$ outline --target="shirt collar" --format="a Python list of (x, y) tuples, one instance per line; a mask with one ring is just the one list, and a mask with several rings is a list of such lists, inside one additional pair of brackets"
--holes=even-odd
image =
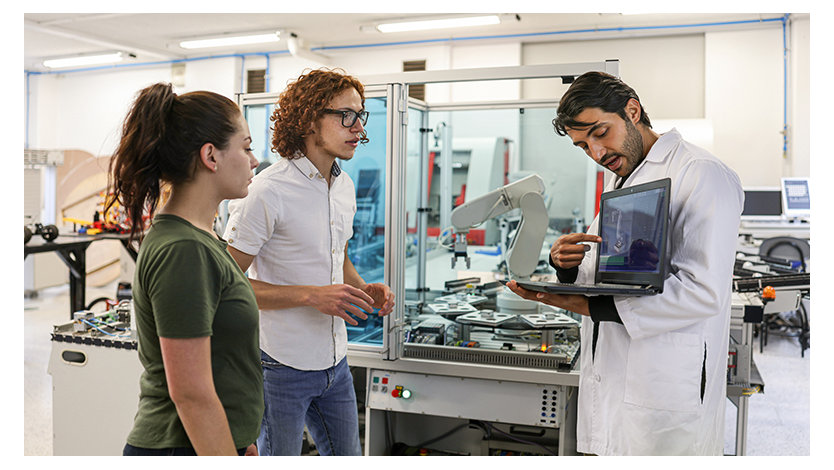
[(661, 134), (648, 153), (645, 160), (656, 162), (662, 162), (682, 140), (680, 133), (674, 128), (665, 133)]
[(658, 139), (652, 146), (648, 153), (641, 163), (632, 171), (628, 178), (624, 179), (617, 175), (614, 179), (614, 187), (619, 188), (623, 186), (626, 181), (634, 175), (648, 162), (658, 163), (664, 161), (667, 157), (680, 142), (682, 138), (676, 128), (672, 128), (671, 130), (660, 135)]
[[(313, 179), (320, 174), (318, 170), (312, 162), (301, 152), (297, 151), (293, 159), (289, 160), (309, 179)], [(334, 161), (330, 172), (332, 177), (337, 177), (343, 172), (337, 162)]]

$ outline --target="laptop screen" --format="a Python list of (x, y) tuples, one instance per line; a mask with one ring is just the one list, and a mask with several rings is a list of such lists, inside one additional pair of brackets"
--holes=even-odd
[(598, 282), (619, 282), (641, 284), (653, 284), (662, 280), (669, 201), (670, 178), (603, 193), (600, 203), (599, 235), (603, 239), (598, 248)]

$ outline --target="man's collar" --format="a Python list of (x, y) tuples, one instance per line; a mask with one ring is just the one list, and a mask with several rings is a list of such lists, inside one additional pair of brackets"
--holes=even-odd
[(655, 141), (646, 157), (646, 160), (657, 162), (663, 161), (674, 147), (683, 139), (675, 127), (670, 130), (658, 136), (660, 137)]
[[(314, 164), (301, 152), (296, 152), (295, 157), (291, 160), (302, 173), (309, 179), (314, 179), (320, 173)], [(330, 171), (331, 177), (337, 177), (343, 172), (337, 162), (334, 161)]]

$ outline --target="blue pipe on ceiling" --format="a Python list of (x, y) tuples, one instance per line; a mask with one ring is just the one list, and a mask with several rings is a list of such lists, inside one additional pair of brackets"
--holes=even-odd
[[(749, 24), (781, 22), (783, 31), (785, 87), (784, 91), (783, 152), (787, 153), (787, 63), (786, 24), (790, 15), (786, 14), (781, 17), (756, 20), (746, 20), (723, 22), (711, 22), (691, 24), (587, 29), (515, 34), (433, 39), (380, 43), (317, 47), (310, 50), (315, 51), (340, 50), (379, 47), (484, 40), (526, 38), (540, 36), (549, 36), (588, 33), (619, 32), (630, 32), (635, 31), (730, 26)], [(29, 132), (28, 126), (29, 106), (29, 79), (31, 75), (43, 75), (75, 73), (170, 64), (228, 58), (240, 58), (244, 63), (247, 56), (263, 56), (267, 59), (266, 80), (266, 91), (269, 92), (269, 61), (271, 55), (290, 54), (289, 49), (263, 52), (215, 55), (162, 61), (122, 64), (55, 71), (26, 71), (26, 109), (27, 123), (25, 133), (25, 148), (28, 148)], [(241, 77), (241, 91), (243, 88), (243, 63)]]

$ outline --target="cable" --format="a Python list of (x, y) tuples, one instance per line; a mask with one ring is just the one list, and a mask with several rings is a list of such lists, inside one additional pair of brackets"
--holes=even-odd
[[(452, 234), (453, 227), (449, 226), (442, 230), (438, 238), (438, 243), (441, 247), (448, 248), (453, 248), (453, 244), (445, 244), (444, 242), (445, 238), (449, 238)], [(448, 233), (445, 237), (443, 236)]]
[(414, 447), (421, 448), (425, 447), (433, 443), (443, 439), (459, 431), (460, 430), (469, 426), (468, 422), (457, 426), (449, 431), (439, 436), (423, 442)]
[(86, 306), (85, 310), (92, 310), (93, 306), (100, 302), (113, 301), (113, 299), (106, 297), (99, 297), (91, 302)]
[(110, 336), (119, 337), (129, 337), (132, 335), (118, 335), (111, 333), (107, 332), (85, 319), (81, 319), (79, 320), (83, 322), (102, 333), (103, 333)]
[(499, 429), (487, 421), (482, 423), (486, 425), (491, 429), (515, 441), (530, 445), (534, 445), (540, 448), (550, 455), (556, 456), (559, 455), (549, 449), (538, 443), (530, 441), (525, 440), (514, 436)]

